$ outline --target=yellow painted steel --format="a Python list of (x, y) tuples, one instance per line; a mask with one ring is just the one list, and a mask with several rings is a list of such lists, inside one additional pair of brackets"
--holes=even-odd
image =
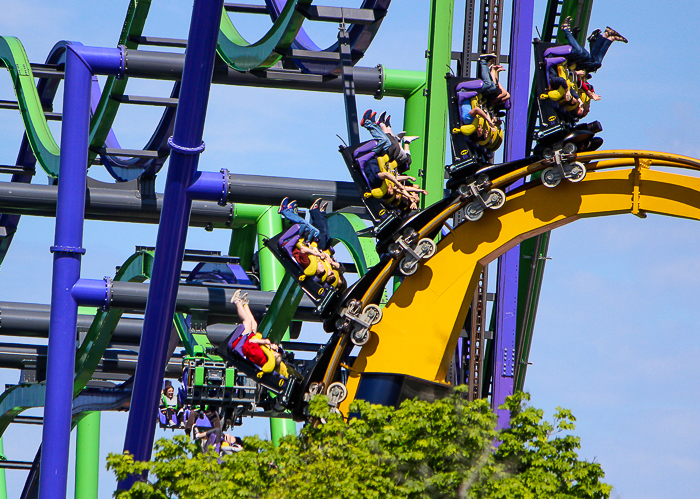
[[(606, 151), (579, 154), (577, 160), (588, 162), (589, 173), (580, 184), (563, 181), (556, 189), (538, 185), (509, 194), (507, 203), (497, 211), (488, 210), (480, 221), (462, 224), (441, 240), (436, 255), (423, 264), (415, 274), (406, 278), (384, 309), (382, 321), (373, 327), (371, 340), (364, 346), (352, 367), (347, 385), (349, 394), (341, 409), (345, 414), (349, 403), (354, 397), (361, 372), (381, 372), (411, 375), (428, 380), (444, 381), (470, 301), (482, 267), (523, 240), (582, 218), (628, 213), (643, 215), (647, 212), (700, 220), (700, 178), (651, 170), (648, 165), (672, 166), (700, 170), (700, 160), (676, 155), (643, 151)], [(494, 181), (494, 187), (505, 185), (543, 168), (539, 161)], [(430, 225), (442, 224), (462, 203), (456, 203), (439, 215)], [(611, 170), (623, 166), (635, 166), (631, 169)]]

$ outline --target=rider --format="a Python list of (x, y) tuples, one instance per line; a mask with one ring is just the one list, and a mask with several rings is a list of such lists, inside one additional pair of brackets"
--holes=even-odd
[(229, 341), (227, 348), (229, 352), (233, 352), (239, 342), (243, 341), (242, 351), (246, 359), (262, 369), (262, 371), (268, 373), (274, 370), (278, 372), (284, 377), (288, 377), (287, 365), (283, 362), (278, 346), (257, 332), (258, 324), (253, 315), (249, 307), (248, 293), (242, 294), (238, 288), (231, 297), (230, 302), (236, 305), (238, 314), (242, 321), (243, 330), (238, 335), (234, 334)]
[(571, 26), (572, 20), (571, 16), (567, 16), (560, 27), (564, 33), (568, 43), (572, 48), (570, 62), (576, 64), (577, 69), (583, 69), (590, 72), (594, 72), (602, 66), (602, 62), (611, 44), (615, 41), (619, 41), (628, 44), (628, 40), (615, 30), (608, 26), (602, 34), (599, 28), (591, 34), (588, 39), (591, 44), (591, 52), (588, 51), (580, 45), (572, 33)]

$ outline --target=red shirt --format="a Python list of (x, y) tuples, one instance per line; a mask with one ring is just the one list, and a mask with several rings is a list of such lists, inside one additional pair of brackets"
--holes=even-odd
[(256, 343), (252, 343), (248, 340), (251, 338), (247, 338), (245, 343), (242, 348), (243, 352), (248, 360), (259, 366), (263, 366), (267, 361), (267, 357), (260, 347), (260, 345)]
[(307, 255), (308, 254), (302, 253), (300, 249), (296, 247), (295, 246), (292, 250), (292, 254), (299, 264), (304, 268), (308, 267), (310, 263), (310, 261)]

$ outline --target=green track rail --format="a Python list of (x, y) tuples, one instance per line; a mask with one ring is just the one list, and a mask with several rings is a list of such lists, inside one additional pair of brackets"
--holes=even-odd
[(284, 8), (270, 30), (258, 41), (251, 44), (243, 38), (233, 24), (225, 9), (222, 15), (217, 51), (218, 55), (228, 66), (239, 71), (248, 71), (256, 69), (267, 69), (282, 59), (283, 55), (291, 46), (305, 19), (301, 12), (297, 10), (297, 6), (309, 6), (313, 0), (288, 0)]
[[(523, 390), (532, 340), (537, 309), (543, 278), (550, 236), (548, 232), (522, 242), (520, 252), (516, 337), (516, 348), (514, 390)], [(542, 40), (546, 42), (555, 41), (562, 44), (566, 41), (561, 31), (555, 32), (556, 27), (567, 15), (572, 17), (574, 26), (580, 26), (580, 32), (577, 39), (582, 45), (585, 41), (594, 0), (564, 0), (558, 16), (559, 0), (549, 0), (546, 11), (542, 34)], [(537, 116), (535, 82), (533, 81), (530, 101), (528, 130), (533, 132)]]
[[(84, 389), (94, 373), (112, 337), (113, 332), (123, 313), (123, 309), (111, 308), (107, 311), (98, 310), (85, 338), (78, 350), (76, 356), (74, 387), (74, 399)], [(34, 384), (22, 384), (9, 387), (0, 397), (0, 437), (15, 417), (28, 408), (43, 407), (45, 398), (46, 386), (45, 381)], [(153, 264), (153, 252), (139, 251), (133, 255), (121, 266), (114, 279), (115, 281), (138, 282), (144, 282), (150, 278)], [(194, 350), (200, 339), (190, 334), (182, 314), (176, 313), (174, 319), (174, 324), (189, 355)]]
[[(0, 60), (9, 71), (30, 145), (39, 163), (49, 177), (57, 178), (59, 174), (60, 149), (48, 126), (37, 90), (28, 57), (20, 41), (14, 37), (0, 37)], [(128, 78), (118, 80), (114, 77), (109, 77), (102, 94), (100, 102), (91, 120), (90, 131), (90, 146), (101, 147), (104, 143), (118, 111), (120, 101), (116, 98), (124, 94)], [(134, 50), (138, 46), (130, 37), (140, 36), (150, 7), (150, 0), (131, 0), (118, 44)], [(88, 165), (93, 162), (97, 153), (90, 151)]]
[(58, 177), (59, 163), (60, 150), (49, 128), (37, 90), (27, 55), (20, 41), (14, 37), (0, 37), (0, 60), (8, 69), (10, 74), (29, 142), (34, 153), (42, 167), (50, 177)]

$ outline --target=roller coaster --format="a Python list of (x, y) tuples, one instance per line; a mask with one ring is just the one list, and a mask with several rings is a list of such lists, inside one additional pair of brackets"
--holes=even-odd
[[(359, 8), (314, 6), (311, 0), (266, 0), (263, 6), (195, 0), (188, 40), (145, 36), (150, 0), (130, 0), (116, 48), (100, 48), (59, 41), (43, 63), (31, 63), (19, 39), (0, 35), (0, 59), (12, 81), (17, 101), (0, 100), (0, 108), (19, 110), (25, 131), (15, 165), (0, 166), (11, 178), (0, 183), (0, 262), (4, 262), (23, 215), (56, 217), (51, 304), (0, 302), (0, 335), (48, 338), (48, 345), (0, 344), (0, 367), (22, 370), (19, 382), (0, 394), (0, 436), (12, 424), (43, 423), (43, 440), (34, 462), (0, 461), (0, 467), (30, 470), (22, 497), (65, 497), (70, 432), (106, 411), (129, 410), (124, 449), (140, 460), (150, 459), (156, 425), (179, 430), (192, 413), (200, 426), (234, 427), (253, 417), (270, 417), (273, 441), (309, 419), (306, 407), (311, 396), (323, 392), (336, 410), (349, 417), (349, 403), (357, 398), (391, 406), (413, 396), (433, 401), (461, 383), (469, 386), (469, 398), (488, 398), (495, 410), (512, 391), (523, 388), (551, 230), (581, 218), (630, 213), (641, 217), (653, 213), (700, 220), (700, 179), (683, 171), (700, 169), (700, 159), (652, 151), (602, 150), (602, 124), (583, 121), (587, 77), (560, 28), (569, 16), (583, 45), (593, 1), (549, 0), (539, 38), (532, 44), (534, 0), (514, 0), (509, 53), (501, 55), (502, 5), (496, 0), (482, 0), (477, 22), (475, 0), (467, 0), (462, 52), (451, 51), (453, 0), (431, 0), (426, 73), (359, 65), (383, 22), (391, 22), (390, 0), (364, 0)], [(335, 161), (346, 163), (352, 181), (328, 181), (198, 170), (210, 84), (342, 93), (348, 138)], [(332, 203), (327, 219), (331, 244), (341, 244), (352, 260), (341, 265), (350, 279), (334, 287), (306, 272), (293, 253), (301, 228), (282, 220), (276, 207), (285, 196), (298, 200), (301, 216), (320, 197)], [(138, 246), (112, 277), (91, 280), (80, 275), (84, 220), (158, 224), (156, 247)], [(356, 99), (358, 95), (405, 98), (405, 133), (422, 137), (406, 172), (376, 139), (362, 142)], [(261, 337), (281, 346), (287, 373), (255, 364), (235, 345), (244, 346), (235, 296), (245, 290)], [(163, 115), (143, 150), (122, 149), (113, 128), (118, 111), (125, 105), (161, 106)], [(229, 251), (184, 248), (190, 226), (232, 231)], [(383, 174), (406, 173), (425, 194), (415, 206), (393, 193), (387, 180), (371, 183), (372, 168)], [(229, 14), (270, 15), (272, 26), (260, 40), (249, 44), (235, 27)], [(130, 96), (125, 90), (130, 79), (174, 81), (169, 97)], [(337, 42), (322, 50), (302, 27), (309, 22), (338, 24)], [(165, 377), (180, 380), (178, 414), (167, 414), (157, 408)], [(329, 336), (324, 344), (299, 341), (302, 322), (320, 322)], [(493, 325), (487, 326), (488, 264), (498, 259)], [(500, 99), (488, 66), (508, 65), (508, 97)], [(104, 166), (114, 183), (88, 178), (88, 169)], [(168, 163), (164, 194), (155, 191), (155, 178)], [(48, 186), (31, 183), (38, 164), (50, 179)], [(78, 459), (99, 461), (93, 450), (78, 447)], [(78, 497), (96, 497), (97, 489), (75, 485)], [(43, 419), (21, 416), (24, 410), (44, 407)], [(63, 110), (55, 113), (52, 105), (62, 82)], [(47, 123), (61, 120), (60, 145)], [(582, 97), (577, 108), (568, 97), (569, 88)], [(534, 50), (536, 66), (532, 83), (529, 61)], [(499, 427), (508, 425), (508, 415), (499, 411)], [(294, 359), (300, 351), (316, 355), (306, 360)], [(447, 137), (453, 147), (445, 162)], [(679, 168), (678, 174), (651, 167)], [(563, 89), (556, 89), (555, 78), (565, 81)], [(195, 266), (183, 272), (183, 261)]]

